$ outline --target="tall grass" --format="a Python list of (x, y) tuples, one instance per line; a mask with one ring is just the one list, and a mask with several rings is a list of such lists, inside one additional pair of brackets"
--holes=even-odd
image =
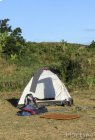
[(40, 43), (36, 43), (28, 42), (26, 47), (25, 54), (24, 52), (23, 56), (20, 56), (16, 59), (10, 60), (12, 59), (8, 59), (6, 60), (3, 56), (3, 59), (0, 55), (0, 91), (10, 91), (19, 90), (21, 91), (30, 79), (33, 73), (39, 68), (47, 66), (53, 69), (56, 69), (58, 75), (62, 81), (64, 81), (68, 88), (72, 89), (76, 87), (80, 87), (93, 88), (93, 86), (95, 86), (95, 48), (91, 49), (82, 45), (78, 44), (62, 43), (64, 42), (54, 43), (44, 43), (46, 42)]

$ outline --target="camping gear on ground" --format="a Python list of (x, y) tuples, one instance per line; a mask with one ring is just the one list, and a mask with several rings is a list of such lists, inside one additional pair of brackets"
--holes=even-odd
[(56, 114), (50, 113), (52, 114), (46, 114), (39, 117), (42, 118), (51, 119), (62, 120), (66, 120), (77, 119), (81, 117), (79, 115), (69, 114)]
[(57, 100), (53, 100), (49, 99), (45, 100), (36, 100), (38, 107), (40, 104), (49, 105), (47, 106), (52, 105), (59, 105), (63, 106), (67, 105), (68, 106), (72, 106), (73, 104), (73, 99), (72, 98), (68, 100), (70, 101), (64, 100), (63, 101)]
[(21, 110), (17, 112), (17, 115), (20, 116), (28, 116), (40, 114), (48, 112), (47, 108), (44, 106), (37, 109), (34, 109), (31, 105), (27, 105), (24, 107), (19, 109)]
[(31, 94), (27, 94), (25, 98), (25, 102), (24, 107), (23, 105), (20, 109), (19, 107), (20, 111), (16, 113), (18, 114), (16, 115), (21, 116), (27, 116), (39, 114), (47, 112), (47, 109), (44, 107), (40, 107), (39, 109), (36, 103), (36, 101)]
[(35, 108), (31, 105), (27, 105), (25, 106), (21, 108), (20, 107), (21, 111), (20, 111), (16, 114), (19, 116), (28, 116), (37, 114), (37, 112)]
[(24, 105), (30, 105), (35, 106), (36, 109), (38, 107), (36, 102), (36, 98), (34, 98), (32, 94), (27, 94), (25, 98)]
[(53, 102), (60, 102), (60, 106), (64, 101), (64, 103), (69, 102), (71, 105), (71, 102), (70, 102), (72, 99), (68, 91), (65, 86), (58, 77), (58, 76), (47, 68), (43, 68), (41, 69), (40, 69), (36, 72), (35, 72), (33, 76), (25, 88), (18, 103), (18, 106), (21, 105), (25, 104), (25, 96), (26, 98), (27, 94), (31, 94), (35, 99), (36, 97), (36, 102), (37, 104), (40, 103), (40, 100), (44, 102), (47, 100), (53, 99), (50, 101)]

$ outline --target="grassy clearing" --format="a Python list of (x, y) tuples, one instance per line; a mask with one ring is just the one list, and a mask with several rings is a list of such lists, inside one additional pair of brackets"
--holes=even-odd
[[(80, 90), (78, 89), (71, 93), (71, 94), (73, 97), (75, 105), (71, 107), (67, 107), (53, 106), (55, 105), (49, 106), (47, 107), (49, 111), (48, 113), (52, 113), (54, 109), (57, 113), (68, 114), (74, 114), (78, 113), (81, 116), (80, 119), (70, 120), (58, 120), (46, 119), (40, 118), (40, 115), (33, 116), (27, 117), (22, 117), (16, 116), (16, 114), (18, 110), (18, 108), (14, 107), (9, 101), (12, 99), (19, 99), (20, 95), (20, 93), (11, 93), (13, 92), (7, 93), (0, 93), (1, 98), (0, 99), (0, 139), (3, 140), (27, 140), (25, 139), (29, 140), (33, 139), (34, 140), (47, 140), (52, 139), (50, 140), (55, 140), (56, 138), (60, 140), (94, 140), (95, 138), (95, 96), (94, 89), (92, 90)], [(60, 110), (59, 111), (59, 112), (56, 111)]]
[[(95, 95), (94, 91), (95, 81), (95, 48), (89, 49), (83, 46), (74, 44), (62, 43), (31, 43), (31, 42), (27, 44), (27, 48), (24, 56), (18, 59), (14, 60), (6, 59), (0, 56), (0, 98), (0, 140), (32, 140), (30, 139), (37, 140), (55, 140), (56, 138), (59, 140), (95, 140)], [(21, 94), (20, 91), (22, 91), (27, 83), (30, 79), (32, 74), (39, 68), (43, 67), (48, 66), (56, 67), (58, 71), (58, 75), (61, 79), (68, 87), (74, 100), (75, 105), (71, 107), (49, 106), (47, 107), (50, 113), (54, 112), (66, 114), (78, 114), (81, 116), (80, 119), (70, 120), (55, 120), (49, 119), (51, 120), (40, 118), (40, 115), (33, 116), (29, 117), (20, 117), (16, 115), (18, 108), (12, 105), (12, 102), (19, 98)]]

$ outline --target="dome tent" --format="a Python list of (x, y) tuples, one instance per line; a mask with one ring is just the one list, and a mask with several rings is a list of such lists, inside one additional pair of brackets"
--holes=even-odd
[(35, 97), (37, 99), (42, 100), (46, 100), (53, 99), (53, 101), (58, 101), (62, 102), (65, 101), (69, 102), (72, 99), (68, 91), (65, 86), (58, 77), (58, 76), (47, 68), (43, 68), (41, 69), (40, 69), (36, 72), (35, 72), (33, 76), (30, 80), (28, 84), (26, 86), (24, 90), (18, 103), (18, 105), (23, 105), (25, 100), (25, 98), (28, 94), (32, 94), (34, 98)]

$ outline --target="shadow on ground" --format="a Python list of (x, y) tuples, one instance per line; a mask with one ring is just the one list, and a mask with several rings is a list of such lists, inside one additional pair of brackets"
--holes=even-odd
[(10, 99), (7, 99), (7, 100), (12, 106), (17, 107), (18, 103), (18, 99), (14, 98)]

